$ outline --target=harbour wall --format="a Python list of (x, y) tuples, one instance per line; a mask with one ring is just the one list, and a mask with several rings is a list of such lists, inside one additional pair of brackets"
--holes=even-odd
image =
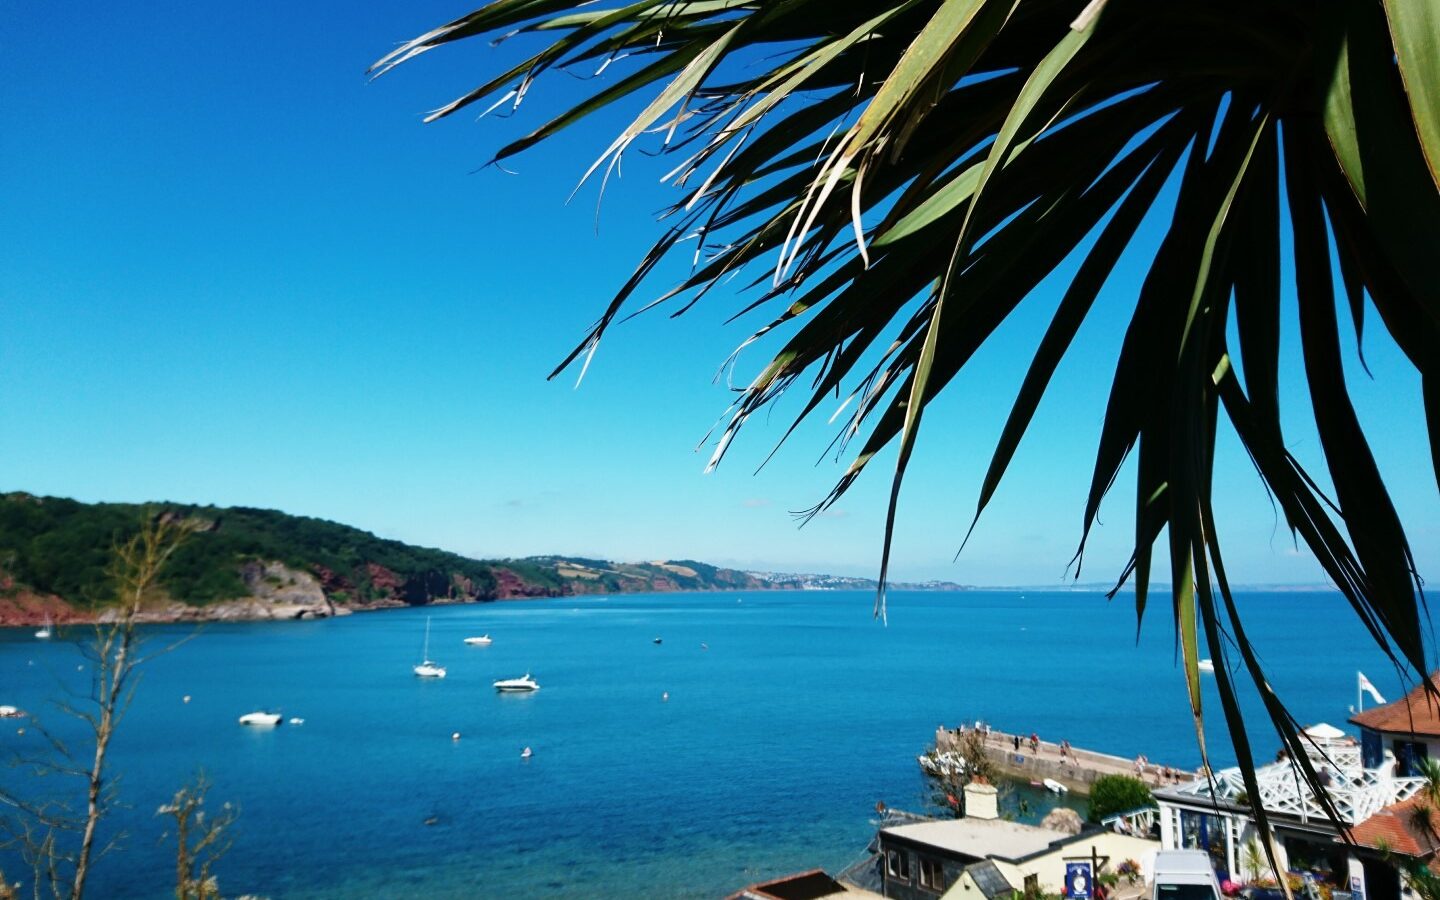
[[(1077, 793), (1088, 794), (1094, 781), (1105, 775), (1124, 775), (1141, 779), (1153, 789), (1190, 780), (1196, 773), (1152, 761), (1143, 756), (1129, 759), (1060, 743), (1038, 740), (1033, 745), (1029, 737), (994, 730), (982, 725), (986, 749), (997, 768), (1008, 777), (1020, 780), (1038, 782), (1048, 778), (1058, 782)], [(941, 727), (936, 730), (936, 750), (961, 752), (962, 738), (969, 725), (953, 730)], [(1018, 736), (1020, 749), (1014, 748)]]

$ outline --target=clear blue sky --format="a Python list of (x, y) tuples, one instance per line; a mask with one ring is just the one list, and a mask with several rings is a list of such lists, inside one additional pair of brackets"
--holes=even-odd
[[(627, 559), (687, 557), (746, 567), (875, 575), (892, 457), (879, 462), (833, 512), (798, 530), (788, 512), (818, 502), (844, 468), (823, 454), (832, 431), (821, 422), (802, 430), (767, 468), (753, 474), (802, 398), (782, 403), (768, 423), (754, 420), (717, 473), (701, 475), (709, 451), (691, 452), (731, 399), (715, 368), (756, 323), (720, 324), (737, 300), (722, 293), (679, 320), (649, 314), (612, 332), (578, 392), (572, 378), (544, 381), (660, 231), (652, 215), (670, 196), (656, 181), (670, 166), (632, 152), (605, 198), (597, 237), (593, 187), (564, 205), (579, 176), (623, 123), (608, 115), (512, 162), (519, 175), (475, 168), (580, 88), (564, 74), (541, 84), (512, 119), (475, 121), (470, 114), (425, 127), (419, 116), (488, 76), (521, 48), (477, 43), (435, 52), (372, 84), (363, 69), (392, 46), (470, 7), (429, 1), (383, 4), (316, 2), (235, 7), (184, 3), (0, 5), (7, 50), (0, 86), (0, 423), (0, 488), (97, 500), (167, 500), (270, 507), (342, 521), (394, 538), (484, 557), (560, 553)], [(1122, 271), (1067, 362), (995, 501), (959, 562), (952, 562), (1007, 406), (1057, 296), (1053, 279), (930, 413), (901, 504), (895, 575), (983, 584), (1059, 583), (1075, 546), (1099, 425), (1130, 298)], [(1346, 363), (1424, 573), (1440, 572), (1440, 508), (1417, 404), (1418, 385), (1372, 315), (1365, 345), (1374, 380)], [(1317, 582), (1320, 570), (1293, 546), (1248, 463), (1226, 431), (1216, 486), (1232, 579), (1244, 582)], [(1122, 474), (1089, 550), (1083, 580), (1112, 578), (1131, 550), (1131, 484)], [(1288, 426), (1296, 453), (1322, 475), (1308, 409), (1291, 383)], [(742, 358), (742, 375), (764, 361), (763, 347)]]

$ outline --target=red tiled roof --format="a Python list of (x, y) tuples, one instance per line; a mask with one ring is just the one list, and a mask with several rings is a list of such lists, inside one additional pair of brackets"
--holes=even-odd
[[(1380, 732), (1440, 737), (1440, 704), (1425, 683), (1421, 683), (1399, 700), (1357, 714), (1348, 719), (1351, 723)], [(1440, 670), (1430, 675), (1429, 682), (1436, 689), (1440, 689)]]
[[(1440, 845), (1432, 835), (1427, 835), (1422, 822), (1416, 822), (1416, 811), (1423, 800), (1417, 796), (1384, 808), (1372, 816), (1352, 828), (1350, 834), (1356, 844), (1379, 849), (1387, 849), (1392, 852), (1422, 859), (1433, 854)], [(1440, 814), (1431, 809), (1432, 827), (1440, 827)]]

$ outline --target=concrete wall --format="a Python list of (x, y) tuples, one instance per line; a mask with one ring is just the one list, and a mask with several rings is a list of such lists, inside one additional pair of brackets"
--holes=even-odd
[[(1065, 845), (1049, 853), (1015, 864), (999, 860), (993, 860), (1009, 883), (1018, 890), (1023, 890), (1026, 878), (1032, 875), (1036, 877), (1039, 888), (1047, 894), (1059, 894), (1064, 885), (1065, 863), (1090, 855), (1092, 848), (1102, 861), (1104, 872), (1113, 872), (1124, 860), (1133, 859), (1140, 863), (1142, 868), (1141, 882), (1148, 880), (1155, 854), (1160, 848), (1159, 842), (1108, 832), (1097, 832)], [(954, 885), (944, 896), (944, 900), (986, 900), (968, 873), (962, 873)]]
[(1136, 860), (1142, 867), (1142, 879), (1148, 877), (1155, 855), (1161, 847), (1160, 842), (1106, 831), (1086, 835), (1049, 853), (1019, 863), (1018, 867), (1024, 875), (1036, 875), (1041, 888), (1048, 893), (1059, 893), (1064, 884), (1066, 858), (1088, 857), (1092, 849), (1103, 859), (1109, 857), (1102, 871), (1113, 872), (1120, 863), (1128, 859)]
[(1024, 781), (1043, 781), (1046, 777), (1058, 781), (1077, 792), (1088, 795), (1091, 784), (1100, 777), (1110, 773), (1076, 764), (1067, 760), (1063, 761), (1056, 756), (1032, 755), (1024, 747), (1019, 754), (1013, 752), (995, 753), (992, 749), (992, 759), (1000, 770), (1009, 777)]

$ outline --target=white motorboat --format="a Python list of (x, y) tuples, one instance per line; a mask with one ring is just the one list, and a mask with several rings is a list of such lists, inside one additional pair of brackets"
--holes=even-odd
[(519, 678), (494, 681), (493, 685), (498, 691), (507, 692), (525, 692), (539, 690), (539, 685), (528, 672), (523, 677)]
[(1203, 659), (1199, 660), (1197, 666), (1199, 671), (1209, 673), (1213, 673), (1215, 670), (1215, 665), (1213, 661), (1207, 657)]
[(492, 638), (487, 634), (476, 637), (468, 637), (464, 639), (464, 643), (468, 645), (488, 645), (492, 643)]
[(41, 628), (34, 633), (35, 638), (44, 640), (49, 639), (53, 636), (53, 627), (50, 617), (47, 612), (44, 623)]
[(17, 707), (10, 705), (0, 705), (0, 718), (20, 718), (26, 714)]
[(255, 726), (278, 726), (283, 720), (283, 715), (276, 713), (272, 713), (260, 711), (256, 711), (241, 716), (238, 721), (240, 725)]
[(288, 720), (290, 725), (303, 725), (305, 720), (300, 717), (293, 717)]
[(1048, 778), (1046, 778), (1041, 781), (1045, 788), (1055, 794), (1065, 794), (1069, 790), (1067, 786), (1055, 780)]
[(422, 663), (413, 667), (414, 674), (419, 677), (430, 678), (443, 678), (447, 675), (445, 668), (429, 659), (428, 646), (430, 631), (430, 618), (427, 616), (425, 636), (422, 655)]

